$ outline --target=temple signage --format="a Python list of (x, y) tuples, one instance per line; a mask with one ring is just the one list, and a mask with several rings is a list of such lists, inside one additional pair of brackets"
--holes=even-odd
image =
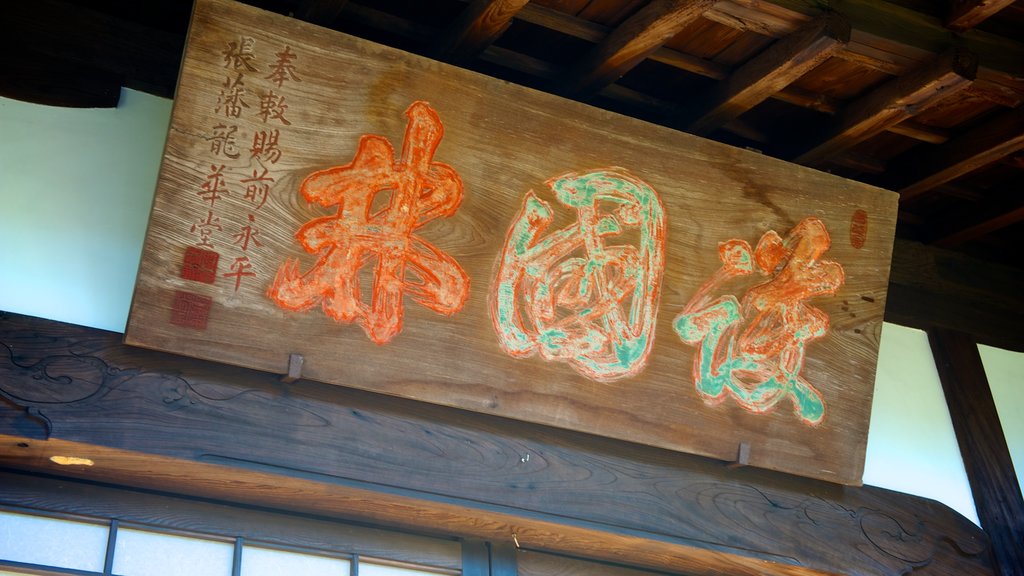
[(198, 0), (193, 17), (126, 338), (132, 344), (283, 374), (301, 356), (304, 378), (697, 454), (848, 484), (860, 484), (896, 214), (895, 194), (569, 101), (225, 0)]

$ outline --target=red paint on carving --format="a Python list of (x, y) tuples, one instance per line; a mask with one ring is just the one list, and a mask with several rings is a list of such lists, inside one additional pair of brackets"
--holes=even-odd
[(176, 325), (199, 330), (206, 330), (209, 314), (212, 307), (212, 301), (210, 297), (183, 291), (175, 291), (171, 314), (171, 323)]
[[(444, 132), (438, 114), (426, 103), (417, 101), (407, 111), (408, 122), (401, 157), (396, 160), (393, 147), (383, 136), (363, 135), (352, 163), (313, 173), (301, 184), (301, 193), (307, 201), (328, 207), (337, 206), (337, 214), (312, 220), (301, 227), (295, 235), (306, 251), (320, 257), (308, 272), (300, 273), (298, 260), (285, 260), (268, 290), (268, 296), (282, 308), (295, 311), (307, 310), (320, 301), (325, 314), (340, 322), (358, 322), (372, 341), (384, 345), (402, 330), (404, 294), (436, 313), (450, 315), (460, 310), (468, 297), (469, 277), (453, 258), (412, 233), (435, 218), (453, 216), (462, 200), (463, 185), (453, 167), (432, 160)], [(371, 303), (361, 300), (359, 270), (368, 263), (374, 267)], [(390, 201), (386, 208), (371, 212), (376, 194), (390, 192)]]
[(859, 209), (854, 212), (851, 218), (850, 231), (850, 241), (852, 246), (857, 249), (861, 249), (865, 244), (867, 239), (868, 215), (864, 210)]
[[(792, 397), (798, 416), (811, 425), (819, 424), (825, 416), (825, 403), (820, 394), (802, 375), (807, 344), (826, 335), (829, 325), (828, 314), (807, 302), (813, 298), (835, 294), (845, 281), (842, 265), (823, 258), (831, 243), (827, 229), (819, 219), (811, 217), (799, 222), (784, 238), (774, 231), (764, 233), (753, 252), (743, 239), (732, 239), (718, 246), (722, 267), (699, 289), (675, 321), (676, 330), (683, 342), (699, 346), (693, 369), (693, 377), (702, 396), (713, 404), (732, 394), (742, 407), (755, 413), (764, 412), (786, 397)], [(732, 293), (715, 298), (714, 293), (729, 280), (756, 272), (769, 278), (748, 290), (740, 302)]]
[(182, 279), (197, 281), (210, 284), (214, 283), (216, 277), (219, 258), (219, 254), (216, 252), (195, 247), (188, 247), (185, 251), (181, 274)]

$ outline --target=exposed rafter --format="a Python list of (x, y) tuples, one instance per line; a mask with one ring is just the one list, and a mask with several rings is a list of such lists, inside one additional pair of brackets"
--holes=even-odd
[(707, 93), (682, 107), (694, 119), (688, 123), (688, 131), (699, 134), (708, 134), (776, 93), (839, 51), (849, 41), (850, 25), (845, 19), (835, 14), (831, 14), (814, 21), (791, 35), (775, 43), (768, 49), (742, 66), (725, 80), (719, 83)]
[(485, 49), (509, 27), (514, 16), (527, 4), (528, 0), (473, 0), (449, 27), (438, 44), (436, 51), (441, 58), (457, 63), (469, 62)]
[(1012, 225), (1024, 221), (1024, 206), (1020, 206), (1003, 213), (990, 217), (947, 234), (931, 243), (943, 248), (953, 248), (975, 240)]
[(950, 5), (944, 21), (946, 27), (959, 33), (971, 29), (998, 12), (1012, 4), (1016, 0), (949, 0)]
[(815, 165), (923, 111), (969, 86), (975, 77), (977, 68), (977, 58), (966, 50), (952, 49), (941, 55), (933, 61), (903, 76), (893, 79), (865, 96), (853, 102), (838, 115), (823, 137), (795, 159), (797, 163)]
[[(519, 20), (560, 32), (579, 39), (597, 43), (607, 37), (612, 32), (608, 27), (532, 3), (527, 5), (515, 16)], [(662, 46), (648, 56), (650, 60), (715, 80), (724, 80), (730, 76), (730, 68), (710, 60), (687, 54)], [(770, 98), (827, 114), (835, 114), (841, 107), (841, 103), (827, 95), (812, 93), (794, 86), (787, 86), (771, 94)], [(949, 137), (942, 130), (909, 122), (889, 126), (888, 131), (926, 142), (935, 143), (945, 142)], [(721, 2), (703, 16), (708, 17), (720, 10)], [(848, 51), (835, 52), (836, 56), (846, 57)]]
[(615, 81), (646, 58), (711, 7), (715, 0), (653, 0), (617, 28), (588, 54), (570, 73), (563, 91), (581, 97), (592, 95), (605, 86)]
[(900, 192), (902, 202), (910, 201), (937, 186), (955, 179), (1024, 148), (1024, 106), (1011, 111), (999, 114), (976, 128), (939, 146), (914, 149), (896, 159), (894, 170), (898, 170), (889, 177), (889, 187)]

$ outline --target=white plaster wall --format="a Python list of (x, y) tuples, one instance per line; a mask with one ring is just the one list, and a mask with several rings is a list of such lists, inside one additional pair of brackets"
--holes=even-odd
[(1024, 469), (1024, 398), (1024, 353), (1011, 351), (980, 345), (979, 349), (1000, 420), (1021, 489), (1024, 491), (1024, 485), (1021, 480)]
[(116, 331), (124, 330), (170, 114), (172, 101), (124, 89), (117, 109), (76, 109), (41, 106), (0, 98), (0, 309)]
[(920, 330), (887, 323), (883, 326), (865, 464), (864, 483), (930, 498), (944, 503), (980, 525), (977, 514), (926, 333)]
[[(125, 89), (119, 109), (80, 110), (43, 107), (0, 98), (0, 258), (0, 309), (121, 332), (125, 325), (172, 102)], [(887, 323), (883, 331), (864, 482), (939, 500), (978, 522), (925, 334)], [(1024, 408), (1021, 389), (996, 384), (1000, 402), (1009, 402), (1011, 414)], [(1008, 379), (1024, 367), (1020, 356), (1006, 362), (996, 360), (998, 366), (1009, 366)], [(1022, 434), (1019, 429), (1004, 425), (1015, 438), (1019, 463)]]

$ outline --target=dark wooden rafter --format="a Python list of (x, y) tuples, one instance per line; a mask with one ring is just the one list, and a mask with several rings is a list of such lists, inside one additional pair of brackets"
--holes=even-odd
[(973, 338), (968, 334), (942, 329), (933, 329), (927, 332), (934, 357), (981, 524), (990, 537), (998, 575), (1003, 576), (1024, 576), (1024, 501), (977, 346)]
[(829, 14), (810, 23), (805, 27), (778, 41), (769, 48), (739, 68), (725, 80), (717, 84), (706, 94), (683, 106), (684, 110), (693, 111), (694, 120), (688, 123), (687, 130), (697, 134), (708, 134), (776, 93), (819, 65), (838, 51), (849, 41), (850, 31), (849, 23), (837, 14)]
[(315, 24), (323, 26), (329, 26), (339, 17), (349, 0), (299, 0), (294, 12), (294, 16), (299, 19)]
[(949, 7), (943, 23), (947, 28), (959, 32), (963, 32), (971, 29), (1008, 6), (1013, 4), (1015, 0), (949, 0)]
[[(601, 438), (304, 381), (283, 386), (276, 376), (124, 346), (117, 334), (9, 314), (0, 323), (0, 465), (293, 511), (497, 542), (490, 555), (508, 556), (511, 546), (607, 561), (621, 561), (672, 573), (805, 576), (841, 573), (893, 576), (926, 567), (935, 574), (988, 575), (985, 537), (977, 527), (938, 502), (870, 487), (845, 487), (749, 468), (729, 469), (725, 463)], [(60, 468), (48, 459), (55, 454), (92, 458), (96, 466)], [(815, 530), (808, 530), (806, 518), (814, 518)]]
[(436, 54), (441, 58), (454, 63), (465, 63), (473, 59), (504, 33), (511, 24), (513, 17), (527, 4), (528, 0), (473, 0), (462, 12), (458, 18), (451, 24), (437, 44)]
[(618, 27), (589, 53), (568, 75), (562, 92), (579, 97), (586, 97), (596, 93), (605, 86), (615, 81), (646, 58), (711, 7), (715, 0), (652, 0)]
[[(949, 46), (950, 32), (936, 19), (927, 17), (907, 7), (881, 0), (844, 0), (831, 5), (848, 19), (854, 31), (846, 50), (836, 56), (890, 74), (902, 74)], [(780, 37), (791, 33), (803, 23), (821, 13), (821, 4), (802, 0), (773, 0), (766, 2), (755, 0), (722, 0), (704, 15), (707, 19), (738, 29), (748, 30), (774, 37)], [(978, 30), (971, 30), (960, 37), (960, 45), (976, 54), (993, 81), (1013, 86), (1020, 73), (1020, 63), (1024, 56), (1024, 42)], [(906, 57), (902, 53), (916, 53), (915, 57)]]
[(970, 86), (976, 75), (978, 61), (975, 55), (965, 50), (955, 48), (945, 52), (932, 61), (903, 76), (895, 78), (848, 105), (835, 119), (822, 138), (807, 150), (795, 158), (795, 162), (807, 165), (815, 165), (916, 115)]
[(945, 248), (954, 248), (963, 244), (988, 235), (994, 232), (1015, 224), (1024, 221), (1024, 207), (1019, 207), (1002, 214), (984, 220), (961, 229), (937, 239), (932, 243), (937, 246)]
[(939, 185), (951, 181), (983, 166), (999, 160), (1024, 148), (1024, 105), (1013, 110), (997, 114), (979, 126), (938, 146), (932, 147), (920, 146), (895, 159), (893, 173), (888, 178), (886, 186), (901, 193), (901, 202), (911, 201)]
[[(597, 43), (607, 37), (611, 31), (608, 27), (535, 4), (528, 4), (517, 14), (517, 19), (564, 33), (576, 38)], [(732, 73), (728, 67), (714, 61), (687, 54), (662, 46), (648, 56), (650, 60), (715, 80), (725, 80)], [(786, 86), (771, 94), (770, 98), (827, 114), (835, 114), (843, 105), (835, 99), (823, 94), (812, 93), (794, 86)], [(889, 127), (888, 131), (926, 142), (941, 143), (949, 138), (943, 130), (910, 122), (904, 122)], [(492, 54), (489, 61), (515, 68), (515, 63), (507, 64)], [(838, 57), (847, 51), (835, 52)]]

